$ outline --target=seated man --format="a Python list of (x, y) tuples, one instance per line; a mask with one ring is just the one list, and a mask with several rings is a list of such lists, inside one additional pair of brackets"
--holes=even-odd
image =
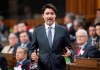
[(13, 54), (13, 52), (16, 45), (17, 47), (18, 40), (17, 36), (13, 33), (11, 33), (8, 38), (9, 45), (5, 46), (2, 50), (1, 53), (6, 53)]
[(100, 40), (100, 23), (97, 23), (95, 26), (97, 38), (96, 43), (98, 51), (99, 49), (100, 51), (100, 44), (99, 46)]
[(30, 61), (31, 60), (27, 59), (28, 53), (28, 49), (23, 47), (18, 47), (16, 53), (16, 57), (17, 63), (15, 67), (21, 67), (22, 69), (23, 70), (29, 70), (30, 62)]
[(8, 67), (6, 59), (5, 59), (1, 53), (0, 54), (0, 70), (8, 70)]
[(88, 42), (92, 45), (94, 45), (92, 46), (96, 45), (96, 41), (97, 37), (96, 36), (96, 32), (95, 25), (93, 24), (91, 25), (90, 25), (88, 29), (89, 33), (89, 37)]
[(78, 49), (72, 52), (72, 59), (73, 57), (72, 62), (74, 61), (74, 57), (78, 57), (91, 58), (96, 58), (97, 50), (95, 46), (91, 46), (91, 44), (88, 44), (87, 40), (88, 42), (88, 36), (87, 32), (83, 29), (79, 29), (76, 33), (76, 40), (78, 45)]

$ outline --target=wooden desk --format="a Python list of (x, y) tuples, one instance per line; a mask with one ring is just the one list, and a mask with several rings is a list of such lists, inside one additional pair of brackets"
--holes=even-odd
[(75, 62), (75, 65), (67, 65), (68, 69), (69, 70), (100, 70), (100, 59), (96, 59), (88, 58), (90, 59), (86, 58), (77, 58)]
[(8, 64), (8, 68), (9, 67), (13, 68), (14, 67), (16, 63), (16, 59), (14, 55), (12, 54), (4, 54), (3, 52), (3, 55), (6, 59)]

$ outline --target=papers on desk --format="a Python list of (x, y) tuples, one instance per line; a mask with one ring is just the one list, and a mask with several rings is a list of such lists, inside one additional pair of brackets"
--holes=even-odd
[(65, 60), (66, 64), (70, 64), (71, 62), (70, 63), (70, 58), (69, 57), (65, 57)]
[(22, 70), (22, 68), (20, 67), (14, 67), (14, 70)]

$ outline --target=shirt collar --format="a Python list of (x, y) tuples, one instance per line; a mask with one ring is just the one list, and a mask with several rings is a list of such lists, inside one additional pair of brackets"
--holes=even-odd
[(26, 43), (21, 43), (26, 45), (30, 42), (29, 41)]
[(82, 50), (84, 47), (87, 43), (87, 42), (79, 47), (81, 47)]
[(55, 26), (55, 22), (50, 26), (45, 23), (45, 28), (48, 29), (48, 27), (52, 27), (54, 30)]
[(21, 64), (23, 64), (23, 63), (26, 59), (27, 58), (23, 59), (24, 60), (18, 62)]

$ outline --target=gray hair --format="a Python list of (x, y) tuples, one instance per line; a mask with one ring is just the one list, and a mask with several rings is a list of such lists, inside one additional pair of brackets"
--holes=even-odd
[(88, 36), (88, 35), (87, 31), (83, 29), (79, 29), (78, 31), (77, 29), (76, 35), (78, 32), (82, 33), (80, 32), (84, 33), (84, 35)]
[(72, 22), (73, 22), (75, 18), (75, 14), (73, 13), (66, 13), (66, 16), (72, 20)]
[(20, 49), (23, 49), (25, 53), (28, 53), (28, 48), (20, 46), (16, 49), (22, 48)]
[(73, 21), (76, 22), (79, 24), (82, 23), (85, 23), (83, 19), (81, 18), (77, 18)]
[(10, 38), (14, 36), (17, 38), (17, 37), (14, 33), (10, 33), (8, 38)]

